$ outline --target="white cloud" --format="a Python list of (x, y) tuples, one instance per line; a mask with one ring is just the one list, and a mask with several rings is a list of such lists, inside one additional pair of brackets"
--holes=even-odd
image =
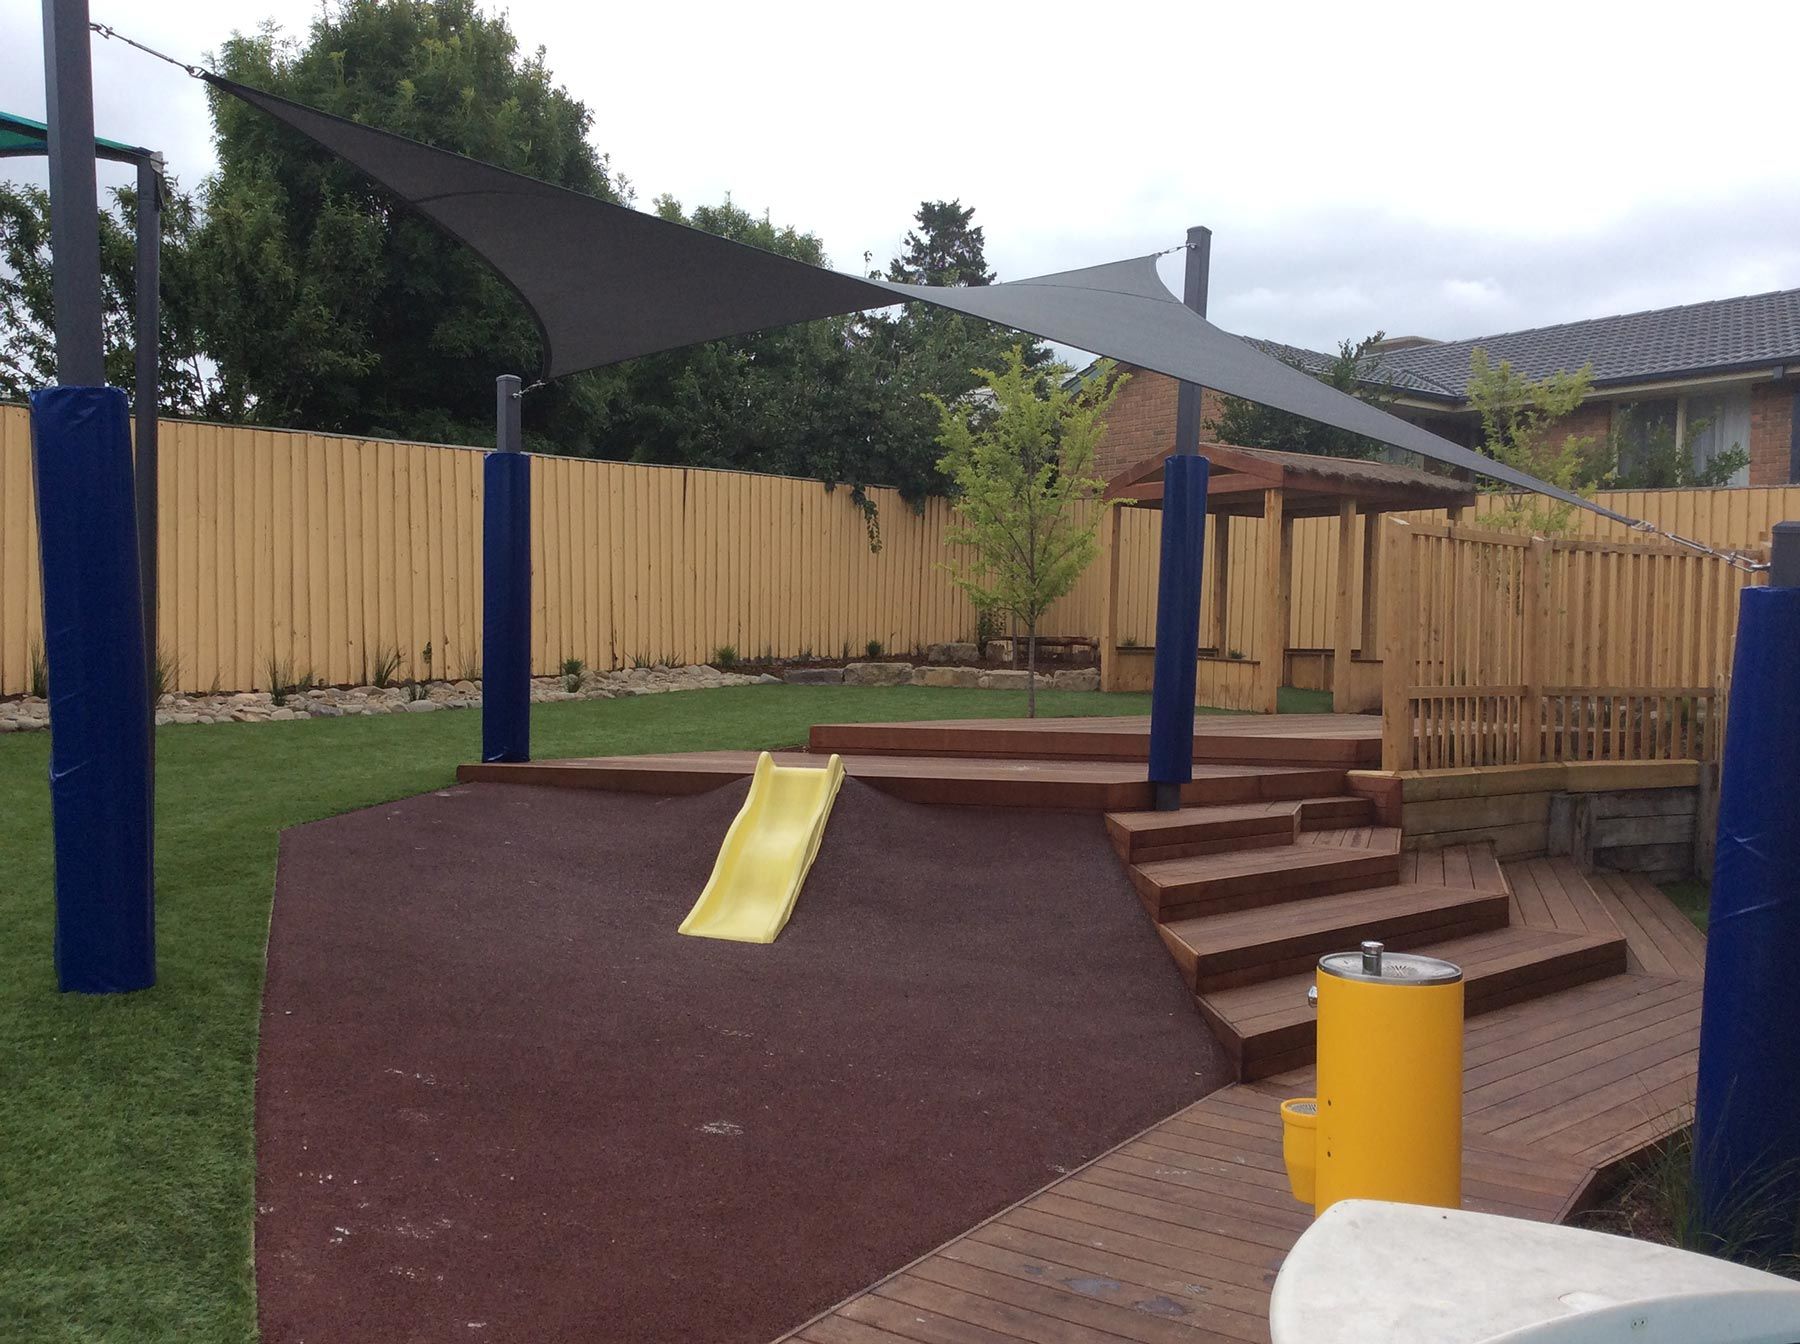
[[(508, 0), (510, 19), (525, 50), (544, 44), (552, 72), (595, 111), (593, 139), (636, 184), (643, 202), (667, 190), (689, 205), (722, 197), (818, 233), (841, 268), (892, 256), (920, 199), (957, 196), (974, 205), (1003, 278), (1058, 270), (1172, 247), (1195, 222), (1214, 227), (1211, 315), (1229, 327), (1321, 348), (1381, 328), (1451, 337), (1761, 289), (1800, 285), (1800, 189), (1766, 137), (1728, 136), (1688, 98), (1650, 96), (1651, 72), (1667, 69), (1667, 28), (1597, 6), (1522, 0), (1497, 24), (1487, 9), (1402, 0), (1379, 11), (1308, 1), (1284, 6), (1043, 3), (1024, 21), (1012, 7), (935, 3), (573, 5), (564, 0)], [(119, 43), (94, 43), (99, 131), (163, 149), (182, 183), (195, 186), (213, 164), (202, 86)], [(1720, 0), (1681, 35), (1684, 68), (1730, 71), (1733, 125), (1778, 126), (1788, 122), (1788, 47), (1746, 35), (1766, 31), (1770, 10), (1756, 0)], [(317, 0), (190, 0), (161, 6), (92, 0), (94, 17), (190, 61), (268, 15), (303, 35)], [(0, 107), (42, 115), (36, 0), (0, 0)], [(35, 165), (8, 160), (0, 172), (43, 180)]]

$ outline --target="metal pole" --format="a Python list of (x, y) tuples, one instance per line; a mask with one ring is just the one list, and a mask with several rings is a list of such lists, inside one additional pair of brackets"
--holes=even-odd
[(1800, 521), (1783, 521), (1772, 527), (1770, 569), (1767, 586), (1785, 588), (1800, 587)]
[(522, 385), (518, 376), (500, 376), (496, 386), (496, 449), (484, 461), (483, 546), (482, 761), (517, 763), (530, 759), (531, 625), (530, 462), (522, 450)]
[(58, 383), (67, 386), (101, 386), (105, 382), (95, 144), (88, 0), (42, 0), (53, 271), (52, 278)]
[[(1197, 456), (1201, 434), (1202, 386), (1184, 381), (1179, 384), (1174, 452), (1164, 465), (1163, 523), (1149, 756), (1149, 774), (1155, 810), (1172, 811), (1180, 809), (1182, 786), (1192, 778), (1192, 747), (1208, 464)], [(1211, 230), (1199, 226), (1188, 229), (1183, 302), (1201, 316), (1205, 316), (1209, 276)]]
[(151, 717), (155, 710), (154, 670), (158, 652), (158, 532), (159, 288), (162, 156), (156, 155), (137, 162), (135, 301), (135, 499), (147, 672), (151, 693)]
[[(1211, 229), (1198, 226), (1188, 229), (1183, 299), (1185, 305), (1202, 317), (1206, 316), (1209, 281)], [(1203, 387), (1184, 381), (1179, 384), (1176, 433), (1176, 454), (1196, 455), (1203, 430), (1201, 419)]]

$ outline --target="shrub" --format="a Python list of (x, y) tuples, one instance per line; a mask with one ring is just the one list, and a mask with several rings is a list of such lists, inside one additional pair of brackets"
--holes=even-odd
[(29, 672), (29, 694), (35, 697), (48, 699), (48, 682), (47, 661), (44, 647), (41, 642), (33, 645), (30, 651)]
[(379, 647), (375, 651), (375, 664), (370, 683), (379, 689), (385, 689), (392, 685), (402, 662), (402, 656), (397, 646)]
[(291, 660), (278, 660), (271, 654), (266, 671), (266, 679), (273, 706), (282, 707), (294, 689)]
[(867, 642), (866, 653), (869, 659), (878, 659), (883, 655), (884, 646), (881, 640), (872, 639)]
[(582, 677), (586, 670), (585, 662), (577, 657), (569, 656), (562, 660), (560, 671), (564, 688), (569, 694), (580, 691)]
[(179, 678), (179, 659), (160, 646), (151, 660), (149, 670), (149, 691), (152, 704), (159, 702), (163, 695), (175, 691)]
[(719, 646), (714, 652), (714, 665), (721, 668), (729, 668), (736, 665), (739, 657), (734, 646), (728, 644)]

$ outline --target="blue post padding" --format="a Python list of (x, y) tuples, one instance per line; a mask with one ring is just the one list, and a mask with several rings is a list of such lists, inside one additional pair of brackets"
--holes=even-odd
[(127, 399), (121, 390), (67, 385), (38, 391), (30, 399), (51, 728), (50, 773), (55, 879), (54, 961), (60, 989), (103, 994), (144, 989), (155, 984), (151, 777), (147, 678)]
[(1203, 456), (1175, 455), (1165, 461), (1161, 543), (1148, 777), (1152, 783), (1182, 784), (1191, 780), (1200, 605), (1209, 463)]
[(485, 460), (483, 568), (484, 586), (482, 759), (486, 762), (522, 762), (530, 760), (531, 576), (530, 547), (530, 461), (520, 452), (493, 452)]
[(1756, 1237), (1743, 1223), (1751, 1208), (1791, 1220), (1800, 1188), (1800, 1014), (1794, 1007), (1794, 986), (1800, 974), (1800, 828), (1795, 819), (1796, 788), (1800, 785), (1800, 588), (1747, 588), (1742, 591), (1723, 767), (1704, 984), (1694, 1142), (1696, 1189), (1703, 1226), (1719, 1235)]

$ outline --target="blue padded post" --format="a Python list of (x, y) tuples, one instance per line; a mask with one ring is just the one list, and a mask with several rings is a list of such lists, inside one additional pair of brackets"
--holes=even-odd
[(1800, 1192), (1800, 1013), (1794, 1009), (1794, 986), (1800, 971), (1800, 826), (1795, 823), (1794, 800), (1800, 769), (1800, 586), (1742, 590), (1721, 786), (1704, 984), (1693, 1158), (1701, 1228), (1716, 1238), (1753, 1250), (1786, 1235), (1791, 1239)]
[(1180, 786), (1191, 780), (1201, 588), (1209, 464), (1204, 457), (1176, 453), (1164, 462), (1164, 489), (1148, 777), (1160, 796), (1171, 792), (1178, 798)]
[(148, 692), (127, 397), (108, 387), (63, 386), (37, 391), (30, 399), (51, 723), (50, 780), (55, 868), (54, 959), (59, 989), (84, 993), (115, 993), (149, 988), (155, 981), (150, 730), (145, 708)]
[(484, 762), (523, 762), (530, 759), (531, 579), (530, 542), (530, 460), (523, 452), (502, 451), (488, 454), (484, 467), (483, 579), (484, 585), (482, 758)]

